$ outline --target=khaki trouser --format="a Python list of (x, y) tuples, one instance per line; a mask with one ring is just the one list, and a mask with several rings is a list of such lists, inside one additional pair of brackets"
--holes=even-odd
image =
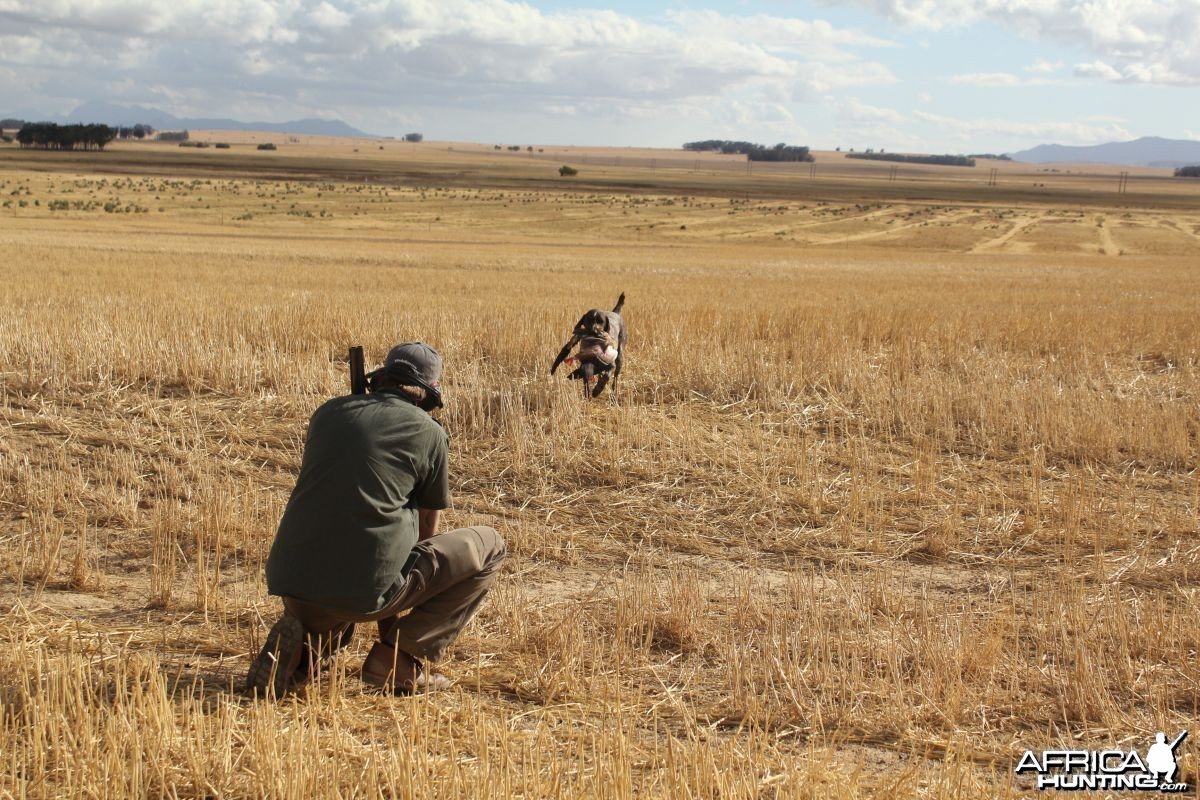
[(432, 661), (439, 660), (473, 615), (496, 578), (506, 554), (505, 543), (493, 528), (480, 526), (449, 531), (420, 542), (414, 548), (415, 557), (405, 579), (395, 587), (392, 595), (381, 609), (369, 614), (356, 614), (317, 607), (294, 598), (283, 598), (286, 610), (300, 621), (307, 633), (320, 637), (329, 633), (339, 634), (350, 623), (378, 621), (381, 639), (416, 658)]

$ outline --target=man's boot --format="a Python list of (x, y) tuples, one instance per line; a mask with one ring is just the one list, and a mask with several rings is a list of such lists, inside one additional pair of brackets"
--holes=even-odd
[(247, 692), (256, 693), (263, 697), (281, 698), (294, 687), (294, 679), (304, 651), (305, 630), (299, 620), (285, 611), (269, 631), (261, 651), (252, 663), (248, 672), (245, 687)]
[(450, 687), (450, 681), (445, 676), (425, 670), (420, 660), (397, 648), (382, 641), (377, 641), (370, 650), (364, 662), (361, 673), (362, 680), (369, 684), (397, 694), (408, 694), (420, 691), (436, 691)]

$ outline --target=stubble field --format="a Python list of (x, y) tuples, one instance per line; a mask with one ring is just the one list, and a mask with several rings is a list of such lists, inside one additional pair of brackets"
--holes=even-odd
[[(1007, 165), (996, 197), (953, 173), (835, 172), (798, 190), (781, 178), (613, 165), (557, 184), (549, 163), (490, 169), (459, 153), (405, 167), (359, 152), (373, 180), (346, 180), (343, 168), (237, 178), (239, 157), (208, 173), (168, 151), (115, 175), (106, 154), (70, 162), (0, 151), (0, 736), (0, 795), (19, 797), (969, 797), (1019, 795), (1030, 787), (1011, 770), (1026, 747), (1137, 747), (1194, 725), (1200, 705), (1200, 272), (1200, 205), (1177, 183), (1149, 176), (1118, 197), (1108, 176), (1071, 179), (1028, 200), (1041, 176)], [(345, 349), (363, 343), (371, 363), (399, 340), (424, 339), (444, 354), (455, 503), (446, 525), (493, 524), (511, 550), (502, 579), (442, 668), (457, 684), (444, 696), (388, 698), (369, 690), (354, 674), (370, 642), (362, 633), (331, 675), (282, 703), (257, 702), (236, 691), (279, 605), (266, 595), (261, 567), (299, 464), (307, 415), (346, 385)], [(630, 333), (626, 369), (615, 394), (590, 403), (547, 367), (583, 309), (609, 306), (623, 290)], [(1182, 779), (1197, 783), (1197, 758), (1185, 744)]]

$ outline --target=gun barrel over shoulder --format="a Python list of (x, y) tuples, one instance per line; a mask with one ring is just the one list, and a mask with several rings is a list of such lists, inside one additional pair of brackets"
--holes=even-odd
[(353, 346), (349, 348), (348, 358), (350, 374), (350, 389), (352, 394), (365, 394), (367, 390), (364, 362), (363, 346)]

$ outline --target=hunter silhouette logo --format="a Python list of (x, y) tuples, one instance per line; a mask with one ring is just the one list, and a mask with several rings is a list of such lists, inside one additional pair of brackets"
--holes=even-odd
[(1144, 759), (1136, 749), (1122, 750), (1044, 750), (1039, 754), (1027, 749), (1014, 771), (1019, 775), (1032, 773), (1037, 778), (1036, 788), (1040, 790), (1053, 789), (1064, 791), (1087, 790), (1148, 790), (1169, 793), (1186, 792), (1189, 788), (1188, 783), (1175, 783), (1178, 773), (1177, 749), (1189, 733), (1184, 730), (1169, 743), (1164, 732), (1158, 732)]

